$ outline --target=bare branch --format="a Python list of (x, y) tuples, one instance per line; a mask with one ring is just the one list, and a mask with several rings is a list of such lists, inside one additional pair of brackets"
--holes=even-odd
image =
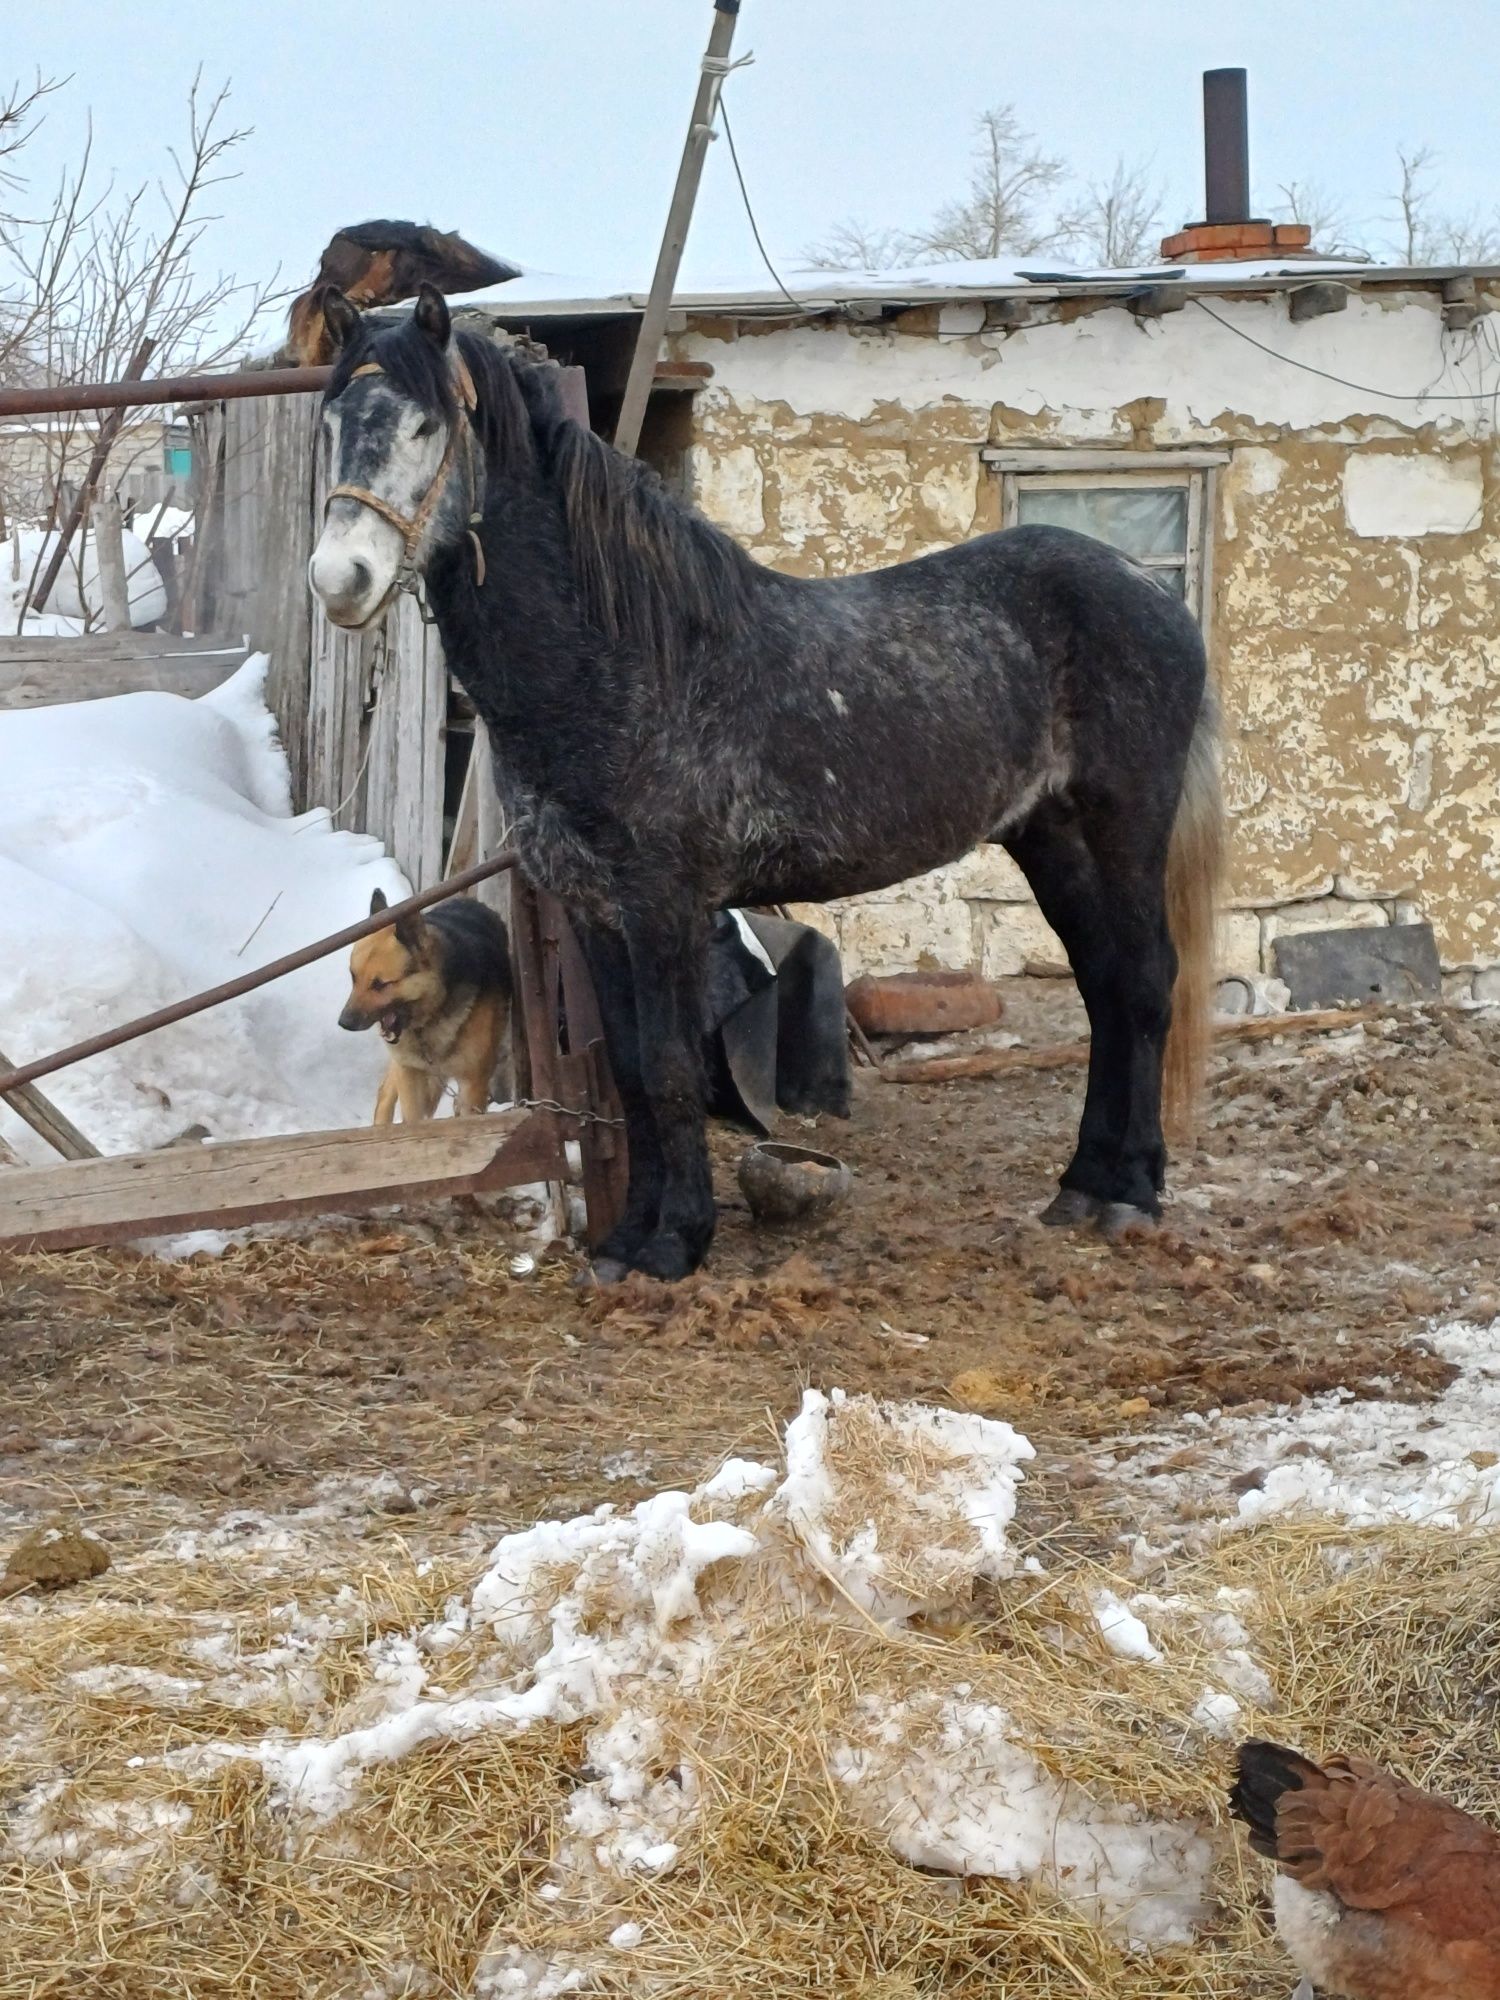
[[(271, 286), (244, 283), (207, 265), (205, 255), (212, 226), (211, 190), (234, 175), (233, 156), (249, 135), (226, 118), (227, 88), (206, 95), (199, 75), (189, 91), (187, 143), (169, 152), (166, 174), (119, 190), (95, 174), (91, 130), (86, 127), (79, 153), (39, 216), (0, 224), (0, 381), (72, 382), (109, 379), (128, 373), (133, 355), (150, 352), (152, 373), (174, 374), (212, 368), (242, 349), (273, 295)], [(132, 439), (161, 420), (152, 413), (128, 413), (111, 434), (109, 465), (99, 463), (100, 426), (83, 415), (37, 420), (31, 431), (30, 490), (3, 495), (10, 516), (38, 520), (79, 518), (78, 489), (117, 490), (121, 474), (139, 448)]]
[(966, 260), (993, 259), (1007, 252), (1029, 255), (1060, 240), (1056, 224), (1043, 218), (1039, 204), (1065, 181), (1066, 170), (1062, 161), (1039, 151), (1009, 105), (999, 105), (984, 112), (976, 123), (973, 166), (968, 197), (942, 206), (925, 229), (915, 232), (911, 245), (919, 254), (937, 259)]
[(1500, 257), (1500, 209), (1486, 215), (1474, 209), (1461, 214), (1440, 210), (1435, 203), (1434, 175), (1439, 155), (1427, 146), (1397, 152), (1401, 183), (1391, 196), (1395, 252), (1408, 266), (1424, 266), (1490, 262)]
[(1281, 200), (1273, 209), (1274, 219), (1308, 226), (1311, 232), (1311, 248), (1325, 256), (1345, 260), (1372, 261), (1371, 253), (1348, 222), (1341, 204), (1318, 183), (1293, 181), (1279, 185)]
[(911, 259), (915, 251), (911, 239), (900, 230), (871, 228), (858, 221), (850, 219), (833, 225), (821, 241), (806, 247), (802, 253), (802, 261), (806, 268), (823, 271), (873, 272), (897, 268)]
[(1152, 181), (1147, 163), (1128, 165), (1118, 158), (1109, 181), (1091, 184), (1057, 219), (1057, 240), (1073, 254), (1106, 269), (1121, 269), (1148, 263), (1157, 257), (1163, 230), (1164, 187)]

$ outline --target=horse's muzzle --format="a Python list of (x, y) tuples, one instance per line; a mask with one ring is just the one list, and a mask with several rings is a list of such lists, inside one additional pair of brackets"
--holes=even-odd
[(330, 622), (344, 629), (360, 629), (382, 608), (388, 585), (382, 585), (369, 562), (347, 550), (319, 545), (309, 561), (309, 583)]

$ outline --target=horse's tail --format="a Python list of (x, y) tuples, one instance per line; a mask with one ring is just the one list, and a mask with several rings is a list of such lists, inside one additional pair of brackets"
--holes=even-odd
[(1225, 825), (1219, 778), (1217, 701), (1207, 683), (1190, 745), (1170, 843), (1166, 880), (1167, 922), (1178, 962), (1163, 1068), (1163, 1114), (1168, 1135), (1179, 1139), (1191, 1136), (1210, 1038), (1215, 965), (1218, 895), (1225, 854)]

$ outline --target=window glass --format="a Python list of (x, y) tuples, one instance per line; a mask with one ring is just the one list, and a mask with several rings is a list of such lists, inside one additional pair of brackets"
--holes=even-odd
[(1189, 498), (1184, 486), (1116, 485), (1098, 487), (1034, 485), (1022, 479), (1018, 492), (1018, 519), (1023, 523), (1061, 526), (1095, 536), (1140, 561), (1185, 565)]

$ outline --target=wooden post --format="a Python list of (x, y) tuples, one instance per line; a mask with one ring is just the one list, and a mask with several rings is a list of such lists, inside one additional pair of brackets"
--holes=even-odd
[(617, 449), (632, 456), (636, 452), (708, 147), (738, 15), (739, 0), (714, 0), (714, 17), (707, 49), (701, 64), (697, 92), (654, 276), (637, 338), (613, 440)]
[(124, 559), (122, 513), (118, 497), (98, 496), (91, 512), (95, 553), (104, 625), (108, 632), (131, 630), (128, 585)]

